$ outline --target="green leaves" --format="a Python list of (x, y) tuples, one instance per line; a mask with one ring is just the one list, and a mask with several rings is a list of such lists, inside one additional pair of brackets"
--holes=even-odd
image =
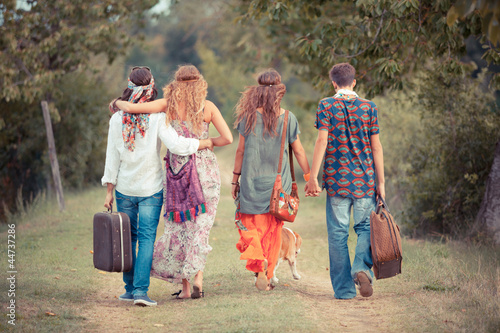
[[(460, 60), (465, 53), (465, 38), (480, 33), (490, 36), (489, 30), (494, 19), (479, 14), (477, 10), (470, 12), (470, 3), (483, 6), (487, 1), (465, 1), (468, 5), (464, 13), (469, 13), (468, 17), (449, 25), (456, 13), (462, 14), (462, 7), (452, 8), (449, 1), (417, 0), (359, 0), (354, 3), (349, 1), (328, 1), (316, 0), (284, 1), (280, 2), (259, 0), (247, 1), (240, 0), (240, 14), (251, 13), (250, 17), (259, 17), (259, 25), (266, 31), (276, 48), (274, 53), (286, 58), (298, 66), (308, 67), (310, 70), (304, 72), (304, 80), (320, 83), (317, 87), (322, 86), (328, 71), (334, 63), (349, 62), (356, 65), (358, 76), (358, 83), (369, 96), (404, 86), (404, 81), (412, 77), (417, 71), (432, 69), (451, 75), (463, 75), (465, 70)], [(499, 64), (496, 54), (490, 53), (484, 56), (493, 63)], [(495, 12), (500, 6), (490, 6), (490, 11)], [(386, 63), (374, 63), (381, 59), (388, 59)], [(329, 93), (331, 88), (326, 84)]]
[(481, 17), (481, 29), (483, 34), (486, 35), (489, 41), (497, 47), (500, 42), (500, 0), (458, 0), (449, 10), (447, 14), (447, 22), (448, 26), (452, 26), (459, 19), (463, 20), (474, 12), (478, 12)]
[(141, 27), (144, 22), (144, 11), (156, 4), (158, 0), (118, 1), (113, 0), (97, 1), (78, 1), (53, 0), (35, 2), (30, 6), (21, 6), (17, 9), (11, 5), (0, 6), (3, 16), (0, 37), (0, 78), (0, 98), (9, 101), (21, 100), (30, 103), (48, 94), (55, 94), (51, 90), (58, 81), (66, 74), (84, 69), (92, 55), (103, 53), (107, 55), (110, 61), (123, 54), (135, 37), (128, 36), (129, 27)]

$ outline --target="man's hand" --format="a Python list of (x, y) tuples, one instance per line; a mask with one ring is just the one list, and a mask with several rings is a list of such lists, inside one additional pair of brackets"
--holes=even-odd
[(318, 181), (315, 177), (311, 177), (309, 181), (306, 184), (304, 189), (305, 193), (305, 196), (308, 197), (308, 196), (317, 197), (321, 194), (322, 190), (320, 186), (319, 185)]
[(377, 184), (377, 195), (383, 199), (385, 200), (385, 184), (383, 183), (381, 184)]

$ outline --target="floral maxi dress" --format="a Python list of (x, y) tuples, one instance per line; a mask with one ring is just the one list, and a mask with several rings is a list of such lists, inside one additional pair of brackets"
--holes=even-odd
[[(165, 218), (165, 228), (164, 233), (155, 244), (151, 272), (151, 276), (157, 278), (176, 283), (181, 283), (183, 278), (190, 281), (198, 271), (204, 271), (208, 253), (213, 249), (208, 243), (210, 230), (213, 225), (220, 196), (220, 176), (219, 167), (214, 153), (208, 149), (196, 151), (196, 167), (206, 204), (206, 212), (196, 217), (194, 221), (178, 222), (170, 221)], [(202, 139), (208, 138), (209, 123), (203, 122), (201, 135), (194, 134), (187, 122), (174, 121), (170, 124), (180, 136)], [(173, 172), (177, 173), (188, 160), (190, 156), (180, 156), (172, 154), (170, 159)], [(169, 190), (165, 188), (164, 193)]]

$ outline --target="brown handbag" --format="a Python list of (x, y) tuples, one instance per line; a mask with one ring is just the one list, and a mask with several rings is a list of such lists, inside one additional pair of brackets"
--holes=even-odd
[(283, 126), (279, 160), (278, 167), (278, 171), (271, 196), (269, 213), (275, 217), (283, 221), (292, 222), (295, 220), (298, 210), (300, 200), (298, 194), (297, 183), (296, 185), (293, 163), (293, 159), (291, 145), (289, 145), (289, 152), (290, 168), (292, 179), (292, 189), (290, 195), (285, 192), (282, 187), (282, 179), (281, 175), (283, 154), (284, 154), (285, 141), (287, 130), (289, 111), (286, 110)]
[(389, 278), (401, 273), (402, 261), (402, 250), (400, 232), (399, 226), (395, 222), (384, 200), (380, 196), (377, 202), (377, 207), (376, 211), (372, 211), (370, 217), (370, 237), (374, 276), (378, 279)]

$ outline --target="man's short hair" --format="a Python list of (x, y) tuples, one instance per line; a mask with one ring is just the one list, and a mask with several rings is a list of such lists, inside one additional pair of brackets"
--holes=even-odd
[(350, 86), (354, 80), (355, 76), (355, 68), (351, 65), (347, 63), (341, 63), (333, 66), (330, 71), (329, 74), (330, 79), (337, 84), (340, 88)]

